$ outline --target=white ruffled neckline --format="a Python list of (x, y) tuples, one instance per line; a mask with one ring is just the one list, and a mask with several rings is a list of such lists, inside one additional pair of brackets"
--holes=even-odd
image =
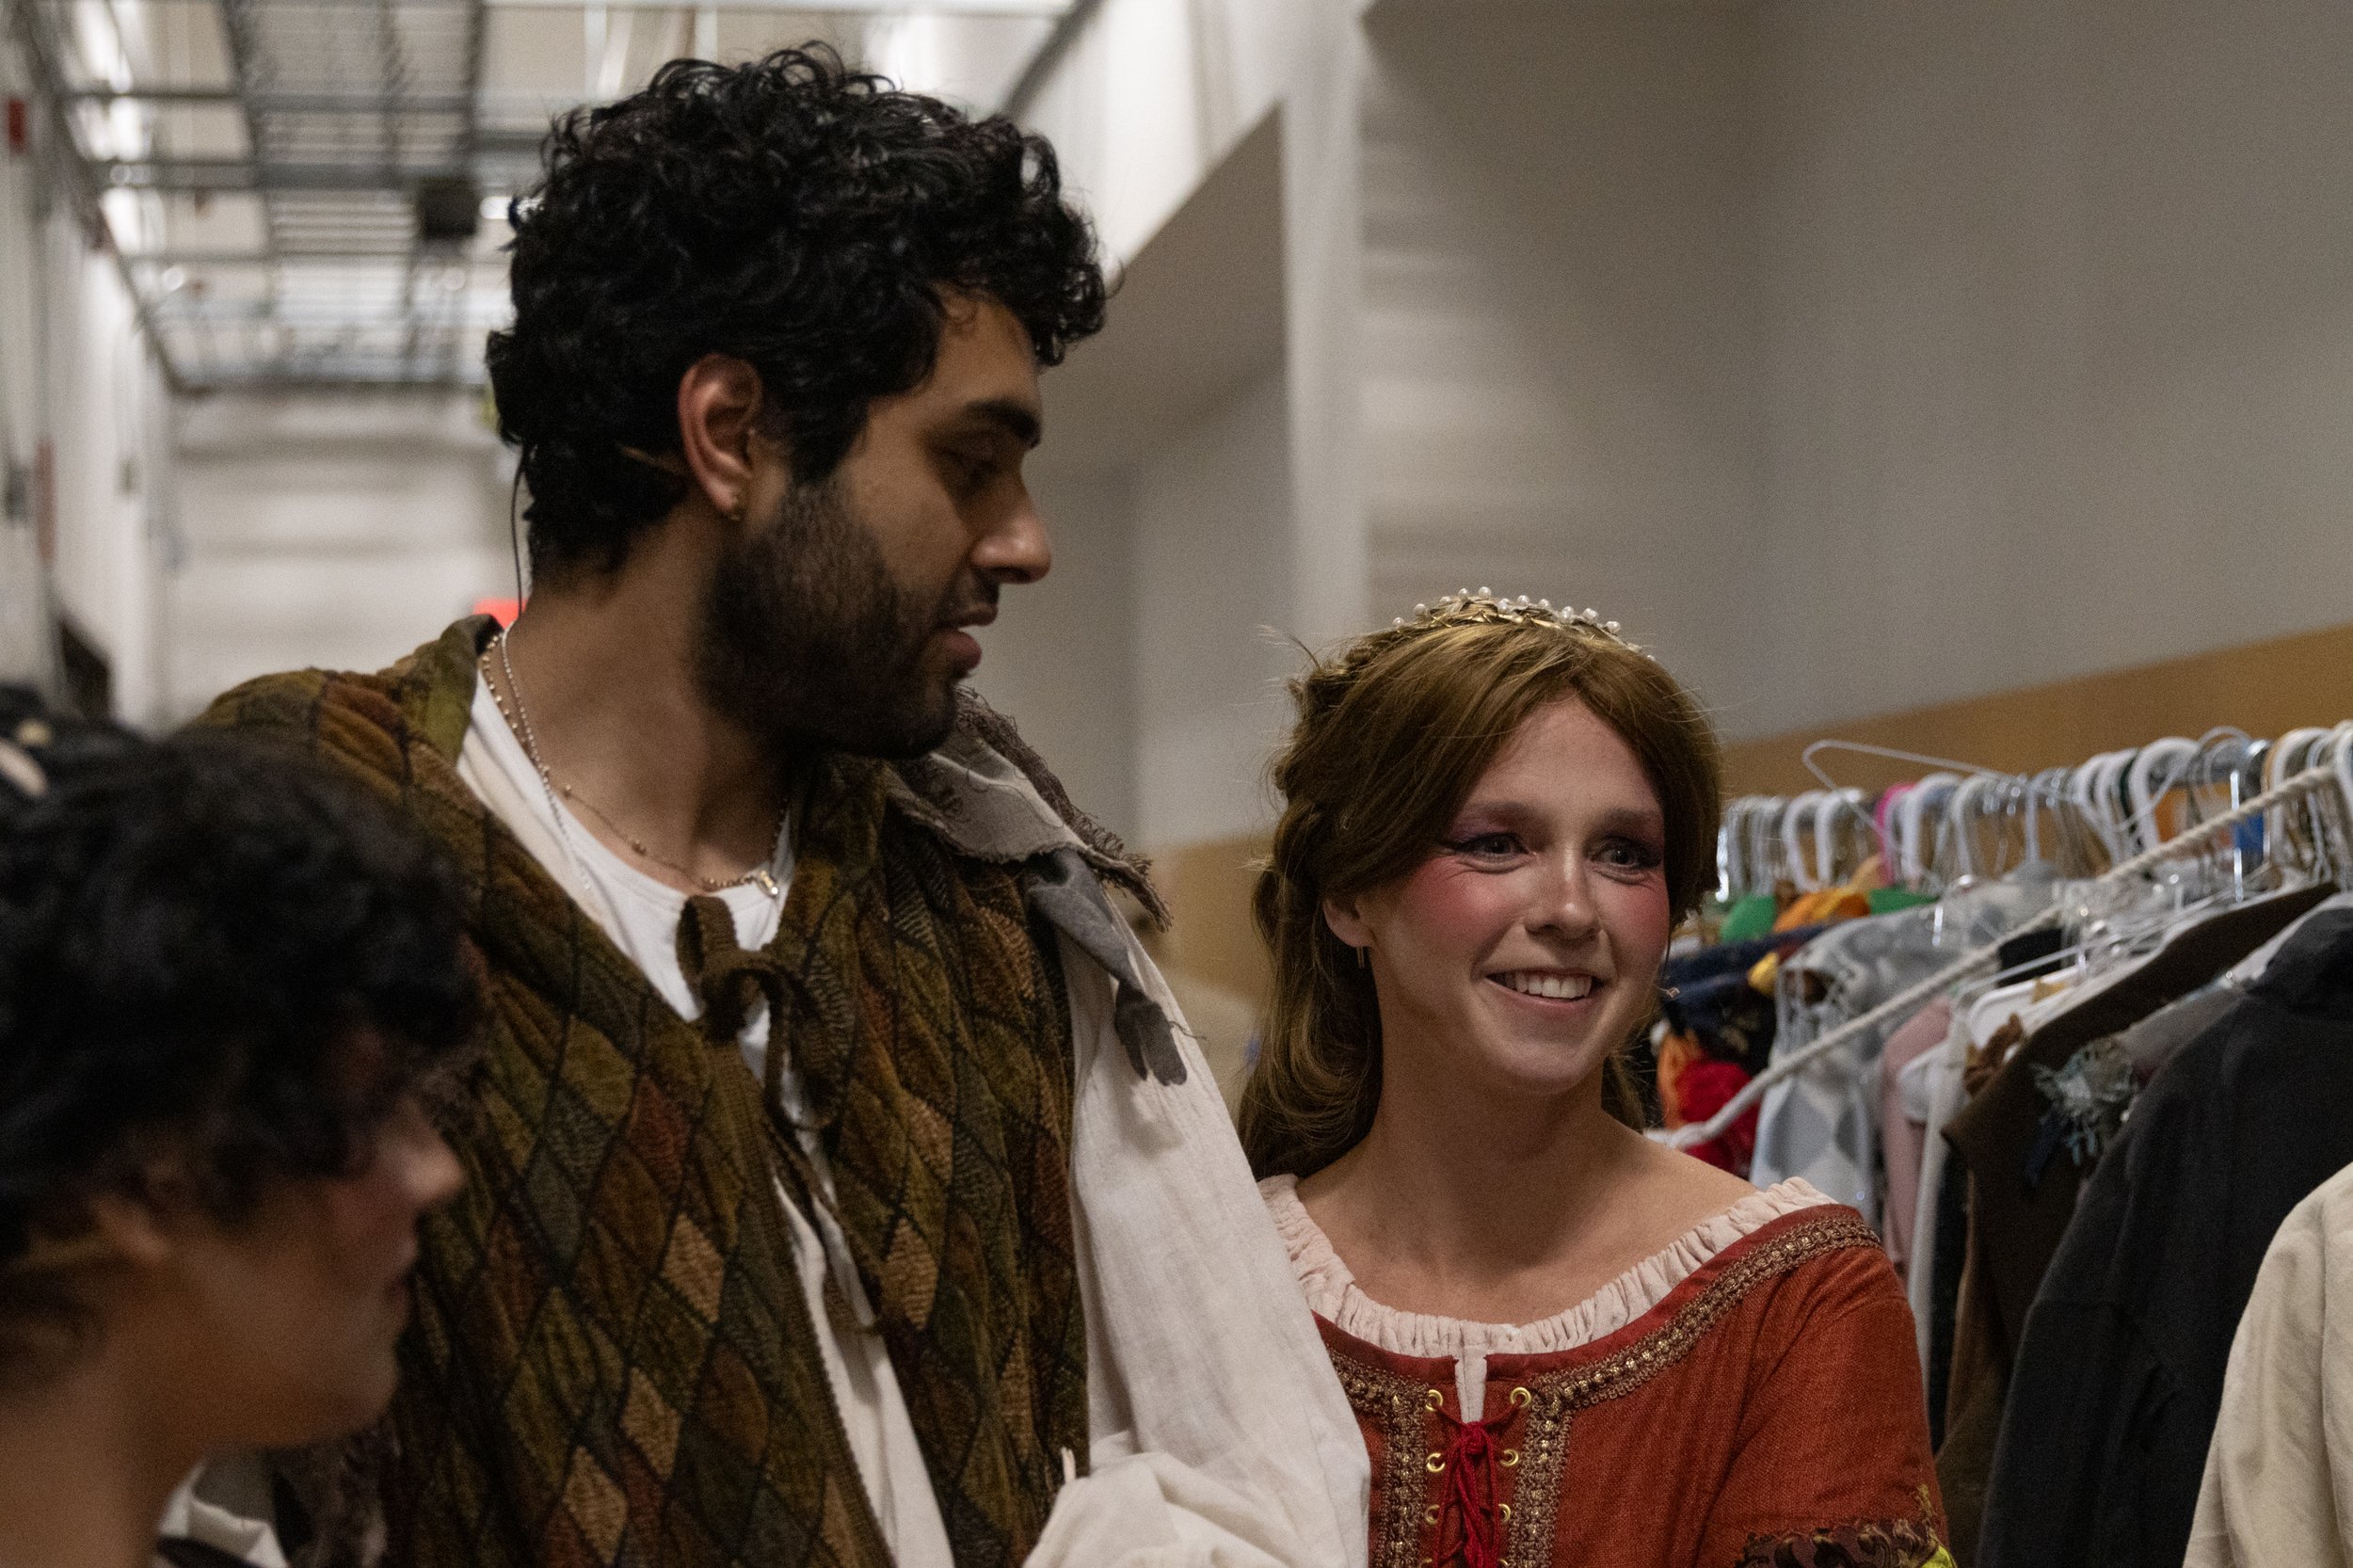
[(1835, 1202), (1801, 1178), (1790, 1178), (1750, 1195), (1696, 1225), (1665, 1248), (1640, 1262), (1576, 1305), (1535, 1322), (1514, 1325), (1481, 1322), (1393, 1309), (1368, 1297), (1296, 1194), (1296, 1177), (1287, 1174), (1269, 1177), (1258, 1185), (1311, 1310), (1351, 1336), (1394, 1354), (1417, 1357), (1475, 1356), (1482, 1363), (1487, 1353), (1548, 1353), (1573, 1350), (1611, 1335), (1657, 1306), (1678, 1286), (1725, 1249), (1786, 1214)]

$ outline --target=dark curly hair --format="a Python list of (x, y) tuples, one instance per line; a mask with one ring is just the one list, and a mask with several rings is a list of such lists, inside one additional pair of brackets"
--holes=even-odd
[(236, 737), (203, 734), (151, 743), (114, 727), (54, 718), (20, 689), (0, 688), (0, 742), (14, 752), (0, 772), (0, 1368), (20, 1357), (30, 1317), (81, 1319), (72, 1281), (24, 1263), (36, 1237), (69, 1238), (80, 1228), (87, 1199), (104, 1191), (137, 1192), (163, 1160), (177, 1191), (221, 1223), (234, 1223), (271, 1178), (345, 1175), (364, 1162), (368, 1135), (399, 1096), (472, 1040), (478, 1000), (456, 881), (439, 856), (386, 807), (303, 758)]
[(951, 106), (848, 70), (829, 48), (817, 43), (735, 67), (676, 59), (632, 98), (559, 118), (546, 144), (546, 180), (510, 208), (514, 327), (491, 335), (486, 355), (504, 438), (519, 447), (535, 569), (553, 576), (580, 564), (617, 567), (635, 535), (685, 495), (686, 479), (649, 459), (680, 450), (674, 399), (683, 372), (710, 352), (737, 356), (758, 370), (800, 485), (824, 481), (852, 448), (873, 400), (914, 389), (933, 369), (949, 292), (988, 297), (1016, 316), (1045, 366), (1102, 325), (1106, 291), (1088, 222), (1064, 200), (1051, 146), (1000, 116), (973, 121)]

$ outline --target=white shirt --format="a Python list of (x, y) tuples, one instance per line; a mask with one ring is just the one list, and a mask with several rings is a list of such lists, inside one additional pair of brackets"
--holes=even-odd
[[(792, 1228), (795, 1264), (836, 1405), (886, 1543), (902, 1568), (949, 1568), (952, 1561), (943, 1522), (901, 1389), (842, 1238), (829, 1214), (820, 1213), (823, 1235), (779, 1188), (779, 1199)], [(488, 682), (477, 682), (468, 735), (457, 762), (457, 774), (680, 1016), (693, 1020), (702, 1010), (677, 955), (677, 932), (688, 897), (620, 859), (552, 796), (496, 705)], [(793, 864), (790, 840), (782, 838), (771, 872), (780, 890), (773, 896), (756, 885), (720, 891), (733, 920), (738, 944), (747, 951), (764, 947), (776, 935)], [(755, 1008), (738, 1041), (756, 1080), (763, 1080), (770, 1021), (763, 1003)], [(835, 1276), (862, 1327), (845, 1335), (832, 1320), (823, 1296), (828, 1256), (836, 1260)], [(797, 1129), (808, 1121), (798, 1078), (788, 1062), (780, 1070), (783, 1109)], [(800, 1141), (831, 1198), (831, 1176), (814, 1132), (803, 1129)]]

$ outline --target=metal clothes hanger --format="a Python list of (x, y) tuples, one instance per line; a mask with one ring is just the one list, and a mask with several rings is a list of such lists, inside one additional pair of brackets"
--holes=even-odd
[[(2322, 804), (2309, 796), (2265, 813), (2264, 829), (2267, 855), (2277, 856), (2284, 853), (2301, 864), (2310, 864), (2318, 855), (2325, 837)], [(2265, 760), (2265, 790), (2274, 789), (2308, 768), (2314, 745), (2327, 740), (2333, 731), (2318, 727), (2298, 727), (2276, 740)]]
[(2122, 776), (2129, 814), (2124, 824), (2137, 850), (2153, 849), (2169, 838), (2155, 817), (2163, 800), (2175, 785), (2185, 780), (2201, 748), (2199, 742), (2180, 737), (2164, 737), (2142, 747), (2132, 760)]
[(1864, 843), (1876, 841), (1876, 824), (1869, 812), (1862, 790), (1847, 786), (1823, 792), (1814, 812), (1814, 842), (1817, 881), (1824, 888), (1842, 886), (1859, 872), (1870, 851), (1860, 846), (1853, 826), (1861, 824)]
[(1741, 796), (1727, 803), (1720, 820), (1717, 848), (1719, 902), (1729, 904), (1752, 892), (1753, 877), (1746, 851), (1744, 826), (1746, 818), (1755, 810), (1755, 797)]
[(1815, 808), (1822, 794), (1820, 791), (1807, 791), (1790, 799), (1781, 812), (1779, 831), (1786, 874), (1801, 894), (1820, 891), (1821, 884), (1815, 879), (1812, 858), (1801, 838), (1811, 824)]
[(1774, 893), (1781, 876), (1772, 853), (1778, 842), (1779, 815), (1786, 803), (1780, 796), (1767, 798), (1744, 825), (1749, 852), (1753, 891)]
[(1905, 885), (1920, 890), (1929, 890), (1930, 864), (1936, 835), (1947, 803), (1962, 780), (1961, 776), (1947, 772), (1933, 773), (1920, 780), (1914, 790), (1899, 803), (1898, 813), (1903, 824), (1904, 860), (1902, 874)]
[(2132, 762), (2131, 751), (2104, 751), (2078, 763), (2069, 782), (2069, 794), (2104, 844), (2108, 846), (2108, 859), (2115, 862), (2132, 856), (2113, 806), (2117, 794), (2112, 788), (2118, 773)]

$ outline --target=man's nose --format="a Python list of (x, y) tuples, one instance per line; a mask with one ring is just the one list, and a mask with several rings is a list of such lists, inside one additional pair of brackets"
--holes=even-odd
[(1029, 584), (1043, 578), (1052, 567), (1052, 552), (1046, 524), (1026, 488), (1016, 504), (995, 520), (977, 543), (971, 560), (975, 569), (998, 584)]

